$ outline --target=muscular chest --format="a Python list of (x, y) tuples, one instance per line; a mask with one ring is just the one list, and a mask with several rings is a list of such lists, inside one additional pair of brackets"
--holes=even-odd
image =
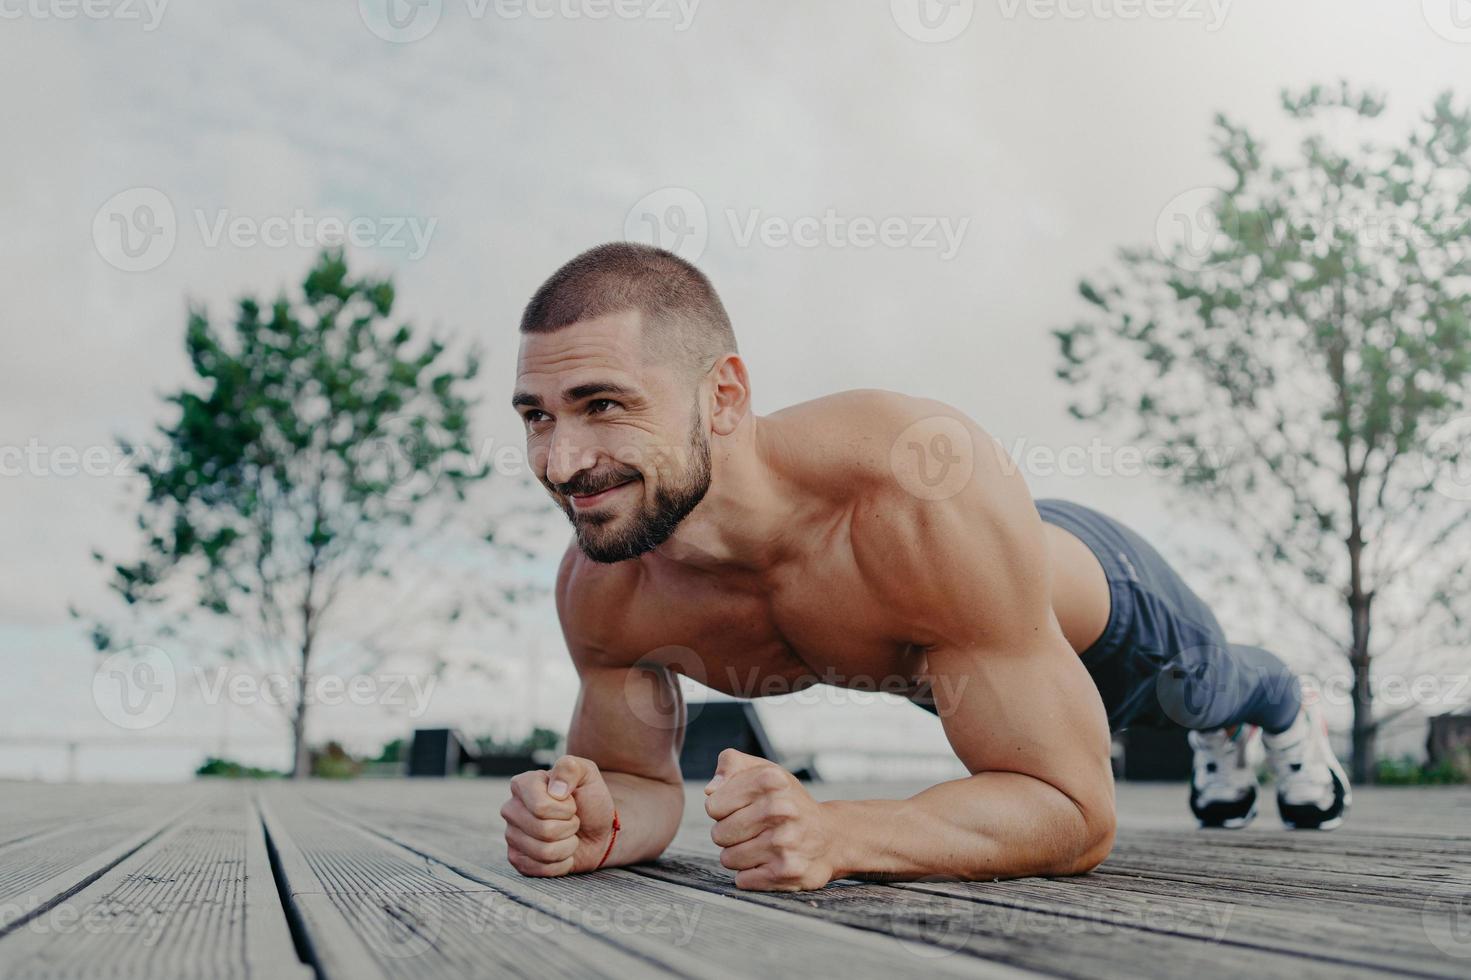
[(909, 639), (905, 626), (853, 577), (830, 569), (823, 575), (811, 570), (784, 576), (761, 587), (722, 588), (712, 583), (686, 583), (682, 589), (666, 588), (660, 602), (646, 603), (640, 617), (648, 636), (671, 648), (658, 657), (701, 684), (734, 696), (752, 698), (790, 693), (817, 684), (898, 693), (912, 686), (916, 675), (923, 667), (923, 655)]

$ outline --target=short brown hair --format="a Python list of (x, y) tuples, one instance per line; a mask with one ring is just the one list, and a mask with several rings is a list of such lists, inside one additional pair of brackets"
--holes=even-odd
[(637, 309), (645, 318), (645, 336), (651, 352), (663, 359), (680, 359), (697, 374), (703, 374), (722, 354), (738, 352), (728, 314), (709, 279), (692, 264), (667, 250), (633, 242), (615, 242), (593, 247), (562, 266), (538, 289), (524, 311), (520, 327), (522, 333), (549, 333), (590, 318)]

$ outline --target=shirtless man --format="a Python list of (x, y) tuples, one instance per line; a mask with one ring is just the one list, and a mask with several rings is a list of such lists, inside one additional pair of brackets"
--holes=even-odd
[(970, 879), (1086, 873), (1107, 857), (1116, 832), (1109, 731), (1131, 723), (1188, 727), (1196, 761), (1190, 805), (1204, 826), (1242, 826), (1255, 814), (1256, 783), (1245, 760), (1247, 743), (1263, 730), (1285, 823), (1300, 827), (1334, 827), (1349, 803), (1347, 779), (1333, 757), (1318, 709), (1280, 660), (1264, 650), (1229, 644), (1210, 611), (1140, 537), (1096, 511), (1061, 501), (1035, 501), (998, 444), (963, 413), (939, 402), (880, 391), (848, 391), (757, 417), (728, 316), (708, 279), (683, 259), (648, 246), (620, 243), (595, 248), (562, 267), (535, 294), (524, 314), (514, 404), (524, 421), (533, 470), (575, 526), (554, 590), (561, 623), (581, 684), (565, 754), (551, 769), (518, 775), (502, 813), (511, 864), (525, 875), (556, 876), (654, 859), (680, 826), (684, 795), (678, 760), (685, 714), (676, 673), (741, 698), (785, 693), (817, 682), (905, 694), (935, 713), (969, 776), (932, 787), (907, 800), (819, 801), (775, 763), (727, 750), (705, 792), (712, 837), (741, 889), (812, 890), (840, 877), (906, 879), (937, 875)]

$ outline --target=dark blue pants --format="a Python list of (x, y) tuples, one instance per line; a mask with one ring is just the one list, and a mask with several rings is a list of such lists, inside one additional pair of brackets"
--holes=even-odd
[[(1112, 607), (1104, 633), (1079, 657), (1100, 691), (1112, 731), (1138, 725), (1208, 730), (1247, 722), (1274, 733), (1289, 728), (1301, 705), (1297, 678), (1276, 655), (1257, 647), (1229, 643), (1215, 616), (1150, 544), (1121, 523), (1087, 507), (1067, 501), (1044, 499), (1035, 502), (1042, 520), (1065, 529), (1082, 540), (1097, 556), (1106, 574)], [(920, 705), (935, 710), (919, 698)]]

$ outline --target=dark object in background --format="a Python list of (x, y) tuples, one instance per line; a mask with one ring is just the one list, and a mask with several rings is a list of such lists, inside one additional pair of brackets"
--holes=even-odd
[(716, 701), (690, 705), (690, 716), (680, 757), (680, 767), (685, 780), (709, 780), (715, 773), (720, 752), (728, 748), (775, 762), (791, 771), (800, 781), (815, 781), (819, 778), (811, 757), (794, 758), (787, 761), (776, 751), (765, 731), (753, 703)]
[(1463, 709), (1430, 718), (1427, 740), (1427, 753), (1429, 766), (1447, 765), (1466, 779), (1471, 779), (1471, 709)]
[(547, 764), (530, 753), (501, 754), (497, 753), (481, 753), (476, 762), (477, 775), (495, 777), (511, 777), (527, 771), (550, 768)]
[(1140, 726), (1127, 728), (1122, 732), (1123, 750), (1123, 778), (1132, 781), (1187, 781), (1191, 776), (1193, 753), (1188, 743), (1186, 729), (1176, 726), (1162, 728)]
[(475, 760), (474, 754), (457, 731), (450, 729), (417, 729), (414, 733), (408, 756), (408, 777), (442, 777), (459, 774), (464, 766)]

